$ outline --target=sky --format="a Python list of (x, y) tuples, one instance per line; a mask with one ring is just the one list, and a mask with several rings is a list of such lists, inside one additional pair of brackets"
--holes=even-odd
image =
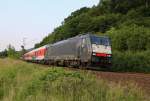
[(54, 28), (58, 27), (64, 19), (64, 18), (68, 17), (71, 13), (72, 12), (83, 7), (91, 7), (98, 4), (99, 0), (0, 0), (0, 51), (4, 50), (10, 44), (14, 46), (16, 50), (20, 50), (22, 48), (20, 47), (23, 43), (23, 38), (25, 41), (25, 48), (28, 49), (34, 47), (34, 44), (39, 42), (46, 36), (54, 30)]

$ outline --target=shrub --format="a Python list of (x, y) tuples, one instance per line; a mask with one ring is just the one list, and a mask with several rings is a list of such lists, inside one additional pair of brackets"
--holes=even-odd
[(113, 53), (113, 66), (112, 70), (115, 71), (131, 72), (150, 72), (150, 51), (133, 52), (129, 51), (123, 52), (115, 51)]
[(121, 29), (116, 29), (112, 28), (111, 30), (107, 32), (107, 36), (108, 35), (110, 36), (112, 40), (112, 44), (113, 50), (124, 51), (128, 50), (133, 51), (137, 51), (146, 50), (146, 49), (148, 45), (146, 44), (149, 44), (149, 39), (150, 41), (149, 37), (150, 33), (149, 35), (149, 29), (145, 28), (141, 26), (139, 26), (132, 24), (134, 25), (126, 26), (121, 27)]

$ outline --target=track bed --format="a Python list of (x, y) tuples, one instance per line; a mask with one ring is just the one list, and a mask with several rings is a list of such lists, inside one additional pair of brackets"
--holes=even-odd
[(148, 94), (149, 96), (150, 94), (150, 74), (135, 73), (120, 73), (106, 72), (94, 72), (98, 78), (102, 78), (110, 81), (117, 82), (115, 83), (122, 82), (120, 83), (125, 84), (129, 81), (137, 83), (138, 86), (143, 88)]
[[(150, 94), (150, 74), (138, 73), (124, 73), (108, 72), (97, 71), (91, 70), (82, 70), (85, 72), (89, 72), (95, 75), (97, 75), (95, 76), (99, 79), (103, 78), (101, 79), (107, 80), (111, 82), (114, 82), (123, 84), (123, 85), (128, 83), (129, 82), (133, 82), (135, 83), (140, 87), (146, 91), (149, 96)], [(78, 70), (80, 71), (80, 69), (77, 69), (71, 68), (71, 70), (75, 70), (79, 71)], [(66, 69), (68, 69), (67, 67)], [(70, 71), (70, 68), (69, 69)]]

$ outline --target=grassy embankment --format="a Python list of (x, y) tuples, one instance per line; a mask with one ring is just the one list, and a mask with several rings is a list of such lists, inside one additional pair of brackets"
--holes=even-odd
[(125, 86), (121, 86), (120, 84), (108, 83), (107, 81), (101, 80), (97, 80), (92, 74), (88, 73), (77, 72), (71, 71), (66, 71), (62, 68), (44, 68), (44, 66), (33, 64), (26, 63), (21, 61), (9, 59), (5, 59), (1, 60), (0, 58), (0, 101), (147, 101), (144, 95), (141, 90), (132, 83)]

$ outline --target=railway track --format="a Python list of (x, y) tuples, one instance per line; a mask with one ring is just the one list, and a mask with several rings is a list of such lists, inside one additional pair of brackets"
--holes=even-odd
[(94, 72), (94, 74), (98, 77), (96, 78), (101, 78), (105, 79), (109, 81), (112, 81), (118, 83), (118, 82), (122, 84), (127, 84), (129, 82), (134, 82), (140, 87), (145, 90), (148, 94), (149, 96), (150, 94), (150, 74), (135, 73), (121, 73), (107, 72)]

